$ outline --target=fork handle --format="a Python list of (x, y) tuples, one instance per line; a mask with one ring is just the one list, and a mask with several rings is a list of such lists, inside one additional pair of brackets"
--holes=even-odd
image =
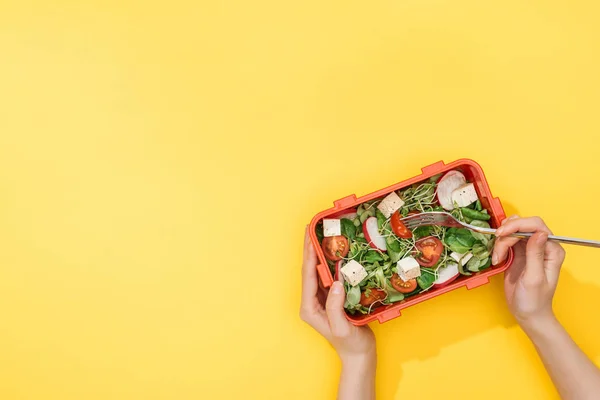
[[(600, 242), (598, 241), (583, 239), (568, 237), (552, 235), (548, 235), (548, 240), (566, 244), (570, 244), (591, 247), (600, 248)], [(513, 237), (524, 239), (530, 238), (534, 234), (532, 233), (519, 232), (509, 235)]]
[[(560, 236), (552, 235), (548, 235), (548, 240), (566, 244), (570, 244), (591, 247), (600, 248), (600, 241), (596, 241), (592, 240), (582, 239)], [(529, 239), (534, 233), (522, 232), (518, 232), (508, 236), (524, 239)], [(476, 230), (482, 233), (495, 234), (496, 230), (492, 229), (481, 228)]]

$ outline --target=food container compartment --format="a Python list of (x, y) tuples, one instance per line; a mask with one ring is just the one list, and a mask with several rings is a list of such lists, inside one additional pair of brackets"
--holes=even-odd
[[(461, 159), (448, 164), (441, 161), (423, 168), (422, 174), (358, 198), (354, 195), (348, 196), (334, 202), (334, 207), (319, 213), (313, 218), (310, 224), (310, 238), (316, 250), (318, 261), (317, 270), (324, 287), (330, 287), (334, 280), (316, 235), (317, 224), (323, 219), (347, 209), (356, 207), (364, 202), (384, 197), (393, 191), (404, 189), (412, 185), (452, 170), (457, 170), (463, 173), (469, 182), (473, 182), (482, 205), (491, 215), (489, 222), (492, 227), (497, 228), (506, 217), (502, 204), (498, 198), (493, 197), (482, 168), (475, 161), (468, 159)], [(418, 294), (396, 303), (376, 308), (369, 314), (361, 314), (357, 313), (353, 315), (346, 313), (348, 320), (355, 325), (360, 326), (376, 320), (382, 323), (388, 321), (401, 315), (401, 311), (406, 308), (462, 287), (473, 289), (489, 282), (489, 278), (506, 270), (512, 263), (514, 257), (512, 248), (505, 262), (469, 276), (462, 275), (453, 282), (446, 286), (434, 289)]]

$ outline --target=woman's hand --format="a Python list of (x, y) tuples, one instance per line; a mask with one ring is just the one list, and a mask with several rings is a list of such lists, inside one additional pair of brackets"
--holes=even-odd
[(369, 326), (357, 327), (351, 324), (346, 318), (343, 306), (346, 298), (343, 283), (335, 282), (328, 292), (319, 285), (316, 267), (317, 261), (315, 250), (311, 243), (307, 230), (304, 245), (304, 257), (302, 271), (303, 284), (300, 317), (329, 341), (337, 352), (342, 362), (352, 359), (375, 357), (376, 353), (375, 338)]
[(335, 349), (342, 362), (342, 372), (340, 378), (338, 393), (338, 400), (366, 400), (375, 398), (376, 347), (374, 334), (368, 326), (358, 327), (351, 324), (346, 318), (343, 306), (345, 299), (344, 285), (340, 282), (334, 282), (329, 291), (320, 286), (316, 268), (317, 260), (315, 250), (312, 245), (307, 231), (305, 236), (304, 247), (304, 258), (302, 270), (302, 277), (303, 283), (300, 313), (301, 318), (329, 341)]
[[(565, 257), (565, 252), (559, 244), (546, 240), (551, 232), (539, 217), (527, 218), (510, 217), (496, 232), (498, 238), (493, 255), (493, 263), (497, 264), (505, 259), (509, 248), (513, 247), (515, 254), (514, 264), (505, 273), (505, 293), (510, 310), (532, 342), (541, 358), (562, 399), (568, 400), (595, 399), (600, 391), (600, 371), (584, 354), (555, 317), (552, 308), (552, 300), (556, 289), (561, 267)], [(526, 243), (518, 239), (507, 236), (516, 232), (536, 232)]]
[[(497, 239), (492, 259), (495, 265), (506, 259), (510, 247), (514, 248), (515, 258), (513, 264), (505, 273), (505, 294), (510, 311), (521, 325), (528, 325), (544, 319), (553, 318), (552, 301), (557, 285), (561, 267), (565, 257), (565, 252), (559, 244), (547, 240), (551, 232), (540, 217), (524, 218), (513, 216), (504, 221), (502, 225), (496, 232)], [(536, 232), (526, 243), (521, 239), (509, 237), (508, 235), (518, 232)]]

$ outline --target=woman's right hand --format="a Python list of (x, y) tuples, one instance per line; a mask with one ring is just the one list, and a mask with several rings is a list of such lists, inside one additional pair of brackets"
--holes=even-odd
[[(557, 243), (548, 241), (548, 235), (552, 233), (540, 217), (522, 218), (513, 216), (504, 221), (496, 233), (497, 239), (492, 257), (493, 264), (496, 265), (505, 260), (507, 256), (509, 248), (513, 248), (515, 257), (512, 266), (505, 272), (505, 293), (509, 309), (520, 325), (524, 327), (549, 318), (553, 318), (552, 301), (557, 285), (562, 264), (565, 258), (565, 250)], [(517, 238), (509, 237), (509, 235), (518, 232), (534, 232), (533, 236), (526, 242)]]

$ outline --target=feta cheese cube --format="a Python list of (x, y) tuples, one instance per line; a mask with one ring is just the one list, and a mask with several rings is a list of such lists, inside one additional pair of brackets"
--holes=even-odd
[(420, 266), (416, 259), (412, 257), (407, 257), (402, 259), (397, 262), (397, 268), (398, 274), (403, 281), (407, 281), (418, 277), (421, 275)]
[(353, 286), (358, 285), (367, 275), (365, 268), (361, 264), (354, 260), (351, 260), (342, 267), (340, 271), (345, 280)]
[(473, 183), (469, 183), (456, 189), (452, 193), (452, 204), (456, 204), (459, 207), (466, 207), (474, 202), (478, 201), (478, 197)]
[(390, 216), (404, 205), (404, 201), (395, 193), (397, 192), (392, 192), (381, 201), (377, 207), (382, 213), (386, 218), (390, 218)]
[(323, 221), (323, 225), (324, 237), (328, 237), (337, 236), (341, 235), (341, 221), (338, 219), (324, 219)]
[(454, 259), (457, 263), (459, 263), (463, 266), (474, 256), (471, 252), (464, 254), (459, 253), (455, 252), (450, 253), (450, 257)]

